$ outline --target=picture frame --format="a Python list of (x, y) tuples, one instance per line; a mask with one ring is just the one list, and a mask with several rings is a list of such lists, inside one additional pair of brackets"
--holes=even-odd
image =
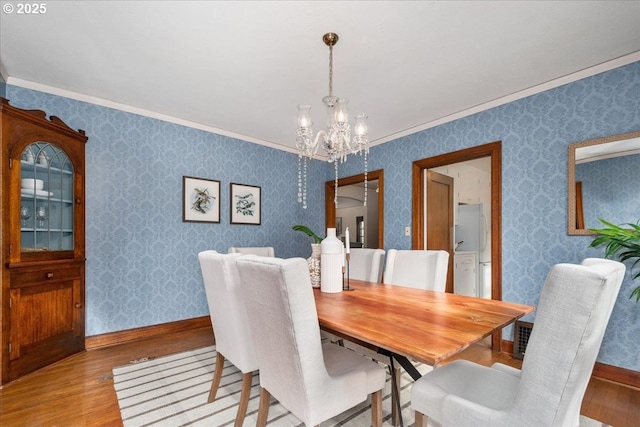
[(230, 224), (238, 224), (261, 225), (261, 187), (235, 183), (230, 183)]
[(337, 236), (341, 236), (342, 234), (342, 217), (336, 217), (336, 234)]
[(220, 181), (209, 179), (183, 176), (183, 222), (193, 222), (220, 223)]

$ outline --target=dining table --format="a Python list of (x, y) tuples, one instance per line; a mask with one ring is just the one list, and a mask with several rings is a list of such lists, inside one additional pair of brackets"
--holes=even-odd
[[(366, 282), (350, 279), (347, 290), (334, 293), (323, 292), (318, 288), (313, 289), (320, 328), (327, 332), (377, 350), (378, 352), (396, 360), (415, 381), (422, 375), (414, 366), (415, 361), (435, 367), (445, 360), (498, 331), (520, 318), (534, 311), (535, 307), (521, 304), (387, 284)], [(392, 369), (392, 380), (396, 383)]]

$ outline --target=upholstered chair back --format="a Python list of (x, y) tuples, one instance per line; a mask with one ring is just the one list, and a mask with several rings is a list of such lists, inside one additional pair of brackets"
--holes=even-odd
[(498, 363), (488, 367), (463, 360), (456, 360), (432, 371), (415, 382), (412, 389), (412, 406), (416, 412), (416, 426), (424, 426), (424, 416), (435, 419), (444, 427), (466, 425), (500, 427), (524, 426), (579, 427), (580, 407), (616, 299), (624, 276), (625, 266), (617, 261), (602, 259), (586, 259), (580, 264), (558, 264), (552, 267), (545, 280), (535, 316), (533, 329), (528, 341), (521, 370)]
[[(238, 263), (249, 322), (257, 351), (260, 374), (260, 385), (293, 414), (309, 426), (315, 425), (367, 399), (367, 374), (363, 371), (344, 372), (329, 374), (325, 363), (335, 365), (336, 360), (331, 360), (331, 352), (324, 359), (316, 307), (310, 279), (307, 261), (301, 258), (286, 259), (243, 256)], [(332, 344), (326, 344), (347, 353), (351, 357), (357, 357), (353, 352)], [(384, 384), (384, 370), (380, 367), (379, 388)]]
[(353, 279), (379, 283), (381, 281), (384, 264), (385, 251), (381, 249), (357, 248), (353, 248), (350, 250), (349, 273), (349, 278)]
[(220, 254), (212, 250), (200, 252), (198, 256), (202, 272), (207, 300), (216, 341), (216, 350), (244, 373), (258, 370), (258, 364), (249, 328), (249, 324), (243, 306), (244, 302), (239, 294), (239, 276), (236, 261), (242, 254)]
[(541, 423), (554, 426), (579, 425), (580, 406), (598, 354), (605, 331), (625, 273), (624, 264), (610, 260), (592, 258), (583, 260), (582, 265), (560, 264), (553, 267), (546, 278), (537, 309), (533, 329), (528, 342), (523, 363), (520, 387), (514, 406), (523, 405), (522, 409), (534, 414), (546, 412), (542, 410), (531, 411), (531, 405), (534, 401), (539, 408), (554, 408)]
[(401, 250), (391, 249), (387, 251), (387, 257), (383, 280), (385, 284), (390, 284), (444, 292), (446, 287), (449, 253), (443, 250)]

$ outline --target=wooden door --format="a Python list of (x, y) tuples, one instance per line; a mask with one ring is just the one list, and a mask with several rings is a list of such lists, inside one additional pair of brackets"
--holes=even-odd
[(453, 185), (454, 181), (451, 177), (427, 169), (426, 188), (426, 213), (428, 227), (424, 228), (428, 230), (426, 238), (426, 249), (446, 250), (449, 254), (449, 264), (447, 277), (446, 292), (453, 292), (453, 263), (454, 259), (453, 248), (453, 195), (454, 189)]

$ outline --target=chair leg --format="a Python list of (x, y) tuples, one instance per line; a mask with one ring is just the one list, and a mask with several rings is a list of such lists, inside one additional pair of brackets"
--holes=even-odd
[(426, 417), (421, 413), (417, 411), (415, 411), (415, 422), (414, 426), (417, 427), (426, 427), (425, 419)]
[(372, 427), (382, 427), (382, 392), (383, 391), (379, 390), (371, 394)]
[(246, 413), (251, 389), (253, 373), (249, 372), (243, 374), (241, 394), (235, 422), (234, 427), (242, 427)]
[(217, 352), (216, 365), (213, 379), (210, 392), (208, 398), (208, 404), (214, 401), (218, 390), (223, 370), (224, 366), (225, 357), (221, 353)]
[(267, 421), (270, 403), (270, 399), (271, 395), (267, 390), (260, 386), (260, 390), (259, 407), (258, 416), (256, 424), (256, 427), (265, 427)]

